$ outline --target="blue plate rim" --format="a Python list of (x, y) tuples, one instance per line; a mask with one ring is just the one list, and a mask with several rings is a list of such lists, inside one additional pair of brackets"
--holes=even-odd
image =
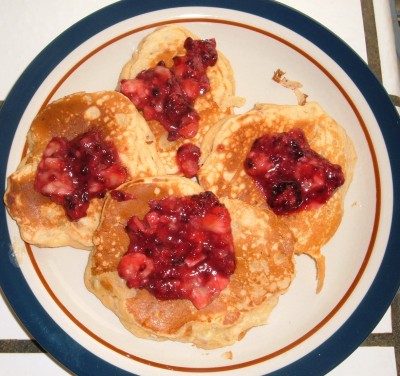
[[(304, 357), (270, 374), (275, 376), (287, 374), (307, 375), (312, 370), (314, 374), (325, 374), (335, 367), (354, 351), (371, 332), (389, 307), (400, 285), (400, 255), (397, 251), (400, 247), (400, 236), (393, 229), (400, 228), (400, 157), (396, 156), (396, 142), (400, 137), (400, 118), (384, 88), (361, 58), (344, 42), (322, 25), (303, 14), (283, 4), (270, 0), (172, 0), (148, 0), (144, 2), (133, 2), (129, 0), (123, 0), (106, 7), (88, 16), (69, 28), (46, 47), (29, 65), (11, 90), (0, 112), (0, 124), (7, 125), (0, 128), (3, 146), (0, 151), (0, 178), (6, 182), (6, 168), (13, 137), (23, 113), (31, 98), (47, 75), (61, 62), (66, 55), (92, 36), (117, 23), (141, 14), (163, 9), (188, 6), (233, 9), (266, 18), (292, 30), (320, 48), (339, 64), (363, 94), (380, 126), (390, 159), (393, 182), (393, 214), (390, 234), (386, 251), (379, 270), (365, 297), (351, 316), (329, 339)], [(71, 371), (80, 375), (90, 374), (94, 368), (98, 375), (128, 375), (132, 374), (105, 361), (87, 350), (74, 340), (59, 327), (39, 303), (11, 256), (5, 205), (1, 201), (0, 228), (2, 232), (0, 259), (0, 285), (11, 306), (23, 324), (46, 351), (57, 361)]]

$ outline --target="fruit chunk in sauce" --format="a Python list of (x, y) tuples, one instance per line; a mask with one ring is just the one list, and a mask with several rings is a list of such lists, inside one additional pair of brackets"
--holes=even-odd
[(340, 166), (332, 163), (311, 149), (302, 130), (297, 128), (286, 132), (271, 134), (266, 134), (255, 141), (244, 163), (245, 172), (252, 177), (264, 196), (269, 206), (278, 215), (294, 213), (304, 209), (317, 208), (324, 204), (344, 182), (344, 176)]
[(64, 137), (55, 137), (47, 144), (37, 170), (34, 183), (35, 190), (48, 197), (54, 202), (63, 206), (70, 220), (75, 221), (86, 216), (90, 199), (104, 197), (107, 191), (114, 189), (124, 182), (127, 177), (127, 172), (121, 163), (116, 148), (109, 142), (104, 141), (98, 130), (93, 129), (69, 141)]
[(121, 93), (128, 97), (137, 108), (142, 111), (146, 120), (158, 120), (168, 132), (168, 141), (174, 141), (180, 138), (192, 138), (198, 133), (199, 115), (193, 107), (195, 99), (210, 90), (210, 84), (206, 72), (207, 68), (215, 65), (217, 61), (216, 39), (194, 40), (190, 37), (185, 40), (184, 45), (187, 55), (174, 57), (172, 67), (168, 68), (162, 60), (157, 66), (141, 72), (133, 79), (121, 80), (120, 87)]
[(190, 178), (196, 176), (199, 169), (199, 162), (201, 154), (201, 150), (198, 146), (191, 143), (185, 143), (178, 148), (177, 153), (177, 163), (181, 172), (182, 172), (185, 177)]
[(122, 257), (118, 266), (119, 275), (126, 280), (128, 288), (145, 288), (160, 300), (179, 299), (190, 299), (198, 309), (205, 307), (228, 285), (229, 277), (234, 271), (236, 265), (234, 251), (230, 214), (224, 205), (220, 203), (214, 194), (210, 192), (205, 192), (197, 195), (178, 197), (167, 197), (160, 200), (153, 200), (149, 202), (150, 209), (143, 220), (135, 216), (131, 217), (126, 227), (130, 240), (129, 248), (126, 254)]

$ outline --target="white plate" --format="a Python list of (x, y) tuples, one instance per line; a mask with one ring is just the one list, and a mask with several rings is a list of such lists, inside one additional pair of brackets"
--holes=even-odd
[(335, 236), (323, 249), (327, 267), (325, 284), (321, 293), (316, 295), (316, 273), (313, 261), (305, 256), (296, 257), (296, 278), (271, 315), (267, 325), (250, 330), (244, 338), (233, 346), (210, 351), (200, 350), (189, 344), (141, 340), (126, 331), (114, 314), (107, 310), (84, 286), (83, 275), (89, 253), (68, 248), (53, 250), (26, 246), (20, 239), (17, 225), (3, 212), (0, 225), (6, 235), (5, 244), (12, 244), (8, 253), (2, 251), (0, 283), (7, 297), (19, 317), (43, 347), (68, 368), (79, 374), (92, 374), (94, 366), (100, 375), (134, 373), (145, 375), (171, 375), (179, 371), (183, 374), (212, 373), (257, 375), (271, 373), (322, 374), (334, 367), (353, 351), (372, 330), (389, 305), (399, 285), (400, 258), (393, 250), (398, 249), (399, 237), (392, 229), (398, 221), (398, 196), (392, 185), (398, 186), (399, 159), (395, 155), (394, 140), (399, 139), (398, 116), (387, 95), (363, 62), (343, 43), (326, 30), (301, 14), (275, 3), (253, 0), (246, 3), (231, 1), (228, 6), (222, 1), (202, 6), (182, 7), (182, 1), (169, 2), (170, 9), (162, 9), (153, 1), (138, 5), (130, 2), (120, 2), (98, 12), (72, 27), (45, 49), (29, 67), (11, 92), (0, 115), (0, 122), (7, 122), (9, 127), (4, 137), (1, 166), (3, 179), (15, 170), (22, 154), (26, 134), (32, 120), (41, 107), (57, 98), (79, 91), (111, 90), (115, 88), (120, 70), (142, 38), (161, 24), (178, 22), (203, 38), (216, 38), (218, 48), (230, 60), (236, 76), (237, 95), (246, 97), (246, 105), (237, 112), (246, 111), (258, 102), (296, 104), (296, 99), (293, 93), (270, 79), (277, 68), (284, 70), (289, 78), (302, 82), (309, 101), (316, 101), (345, 128), (355, 145), (358, 157), (354, 178), (346, 198), (344, 218)]

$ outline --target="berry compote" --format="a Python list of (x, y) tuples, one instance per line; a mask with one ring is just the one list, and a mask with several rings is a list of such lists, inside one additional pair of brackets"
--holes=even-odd
[(181, 172), (182, 172), (185, 177), (190, 178), (196, 176), (199, 169), (199, 162), (201, 154), (201, 150), (198, 146), (191, 143), (185, 143), (178, 148), (176, 158), (177, 156), (177, 163)]
[(118, 266), (118, 272), (121, 278), (125, 279), (129, 288), (145, 288), (160, 300), (179, 299), (188, 299), (192, 301), (196, 308), (200, 309), (206, 306), (228, 285), (229, 277), (234, 271), (236, 265), (230, 215), (225, 206), (221, 204), (213, 193), (205, 192), (197, 195), (178, 197), (167, 197), (160, 200), (153, 200), (149, 202), (150, 209), (142, 221), (136, 216), (131, 217), (126, 227), (130, 240), (129, 250), (122, 258)]
[(255, 141), (244, 163), (245, 172), (252, 177), (263, 194), (269, 206), (276, 214), (281, 215), (294, 213), (304, 209), (317, 208), (324, 204), (345, 181), (341, 166), (332, 163), (311, 149), (302, 130), (296, 128), (287, 132), (266, 134)]
[(195, 40), (189, 37), (185, 40), (184, 45), (187, 55), (174, 57), (172, 68), (166, 67), (164, 62), (160, 61), (156, 67), (140, 72), (134, 79), (120, 80), (120, 92), (128, 97), (137, 108), (142, 111), (146, 120), (158, 120), (168, 132), (168, 141), (174, 141), (180, 138), (192, 138), (198, 133), (199, 116), (193, 106), (195, 99), (210, 90), (210, 84), (206, 72), (207, 68), (216, 64), (218, 58), (215, 39)]
[(55, 137), (47, 144), (37, 170), (34, 183), (34, 189), (44, 195), (49, 197), (52, 201), (63, 206), (67, 215), (72, 222), (86, 216), (90, 199), (104, 197), (107, 191), (114, 189), (124, 182), (127, 177), (127, 171), (120, 161), (117, 150), (112, 143), (104, 141), (98, 130), (94, 129), (80, 135), (69, 141), (64, 137)]

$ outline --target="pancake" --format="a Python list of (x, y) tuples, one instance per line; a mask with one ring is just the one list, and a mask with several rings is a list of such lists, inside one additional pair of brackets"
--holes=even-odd
[(228, 118), (216, 126), (215, 130), (206, 136), (202, 148), (210, 151), (209, 157), (204, 160), (198, 175), (200, 185), (205, 189), (213, 192), (220, 197), (228, 197), (238, 199), (267, 211), (270, 210), (261, 192), (252, 179), (245, 171), (244, 162), (255, 140), (267, 133), (286, 132), (294, 128), (302, 129), (312, 149), (333, 163), (341, 166), (345, 177), (345, 182), (324, 205), (316, 209), (305, 210), (292, 214), (279, 216), (280, 221), (286, 224), (292, 231), (297, 240), (295, 251), (298, 254), (308, 254), (315, 260), (317, 267), (317, 276), (318, 280), (317, 291), (321, 291), (325, 273), (325, 261), (321, 248), (335, 233), (342, 219), (345, 194), (352, 179), (356, 158), (356, 154), (352, 143), (343, 128), (333, 119), (316, 103), (308, 103), (303, 106), (295, 105), (285, 105), (259, 104), (246, 113)]
[[(220, 120), (233, 113), (233, 107), (242, 105), (243, 99), (235, 96), (235, 84), (234, 75), (229, 60), (218, 50), (218, 59), (216, 65), (207, 68), (206, 74), (210, 82), (210, 91), (196, 99), (194, 103), (194, 108), (200, 116), (199, 130), (196, 136), (190, 139), (180, 139), (172, 142), (167, 140), (168, 133), (162, 125), (156, 120), (147, 121), (157, 140), (157, 149), (161, 159), (166, 167), (168, 174), (176, 174), (180, 172), (176, 160), (176, 151), (183, 143), (190, 142), (199, 146), (204, 136), (211, 127)], [(196, 41), (200, 38), (181, 26), (173, 24), (158, 28), (143, 39), (131, 58), (122, 69), (119, 80), (133, 79), (142, 71), (156, 66), (160, 61), (164, 61), (167, 67), (171, 67), (175, 56), (185, 55), (184, 42), (189, 36)]]
[(125, 281), (118, 276), (117, 264), (128, 249), (129, 241), (125, 228), (129, 218), (135, 214), (141, 219), (149, 209), (148, 200), (171, 196), (180, 196), (198, 194), (203, 191), (197, 183), (182, 177), (167, 176), (141, 179), (124, 184), (118, 189), (138, 199), (118, 201), (108, 196), (105, 203), (100, 224), (94, 236), (95, 245), (90, 255), (85, 274), (86, 287), (99, 298), (103, 304), (115, 313), (126, 328), (136, 336), (158, 341), (169, 340), (192, 343), (201, 348), (210, 349), (229, 345), (242, 338), (250, 328), (265, 324), (270, 313), (277, 303), (280, 295), (284, 293), (290, 285), (295, 273), (293, 258), (294, 237), (291, 233), (278, 219), (276, 215), (236, 200), (225, 198), (222, 202), (230, 212), (236, 263), (236, 268), (231, 276), (227, 287), (207, 306), (197, 309), (190, 300), (184, 299), (159, 300), (145, 289), (128, 289)]
[(42, 110), (34, 119), (27, 135), (27, 153), (16, 170), (8, 179), (8, 185), (4, 196), (4, 200), (10, 215), (17, 222), (23, 240), (40, 247), (47, 247), (70, 246), (77, 248), (90, 249), (93, 244), (92, 239), (93, 233), (99, 222), (100, 214), (104, 199), (96, 198), (91, 200), (86, 216), (76, 221), (70, 221), (63, 207), (35, 190), (34, 186), (35, 176), (44, 151), (49, 141), (56, 137), (65, 137), (69, 140), (92, 129), (99, 130), (106, 141), (111, 141), (118, 152), (119, 157), (128, 174), (128, 179), (164, 173), (164, 168), (157, 155), (155, 147), (154, 138), (145, 121), (128, 99), (116, 91), (105, 91), (94, 93), (76, 93), (55, 101)]

